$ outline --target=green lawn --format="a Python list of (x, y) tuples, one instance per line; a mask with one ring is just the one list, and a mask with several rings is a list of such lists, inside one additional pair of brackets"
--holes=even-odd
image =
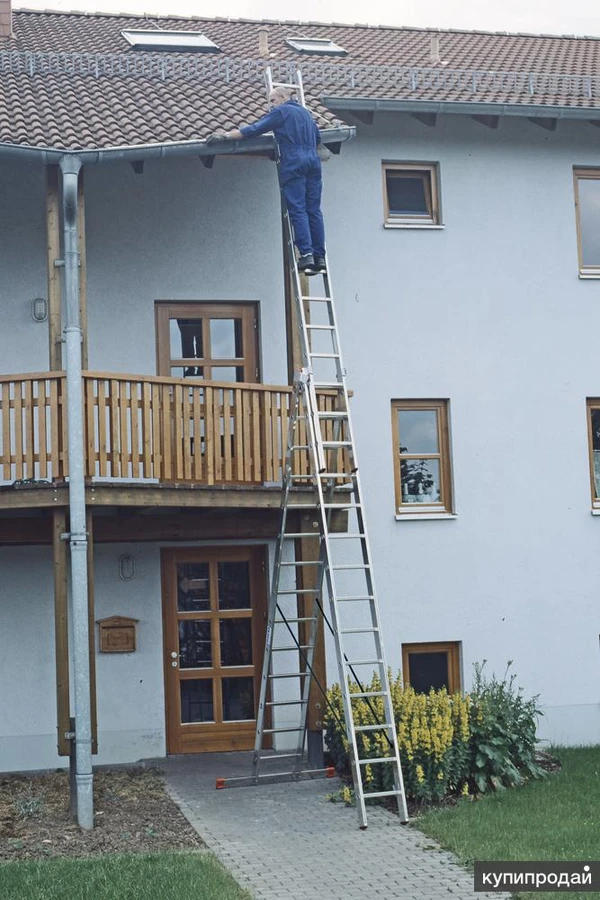
[[(485, 797), (476, 802), (461, 801), (457, 807), (431, 810), (415, 821), (416, 826), (455, 853), (462, 862), (471, 865), (474, 860), (556, 860), (575, 861), (600, 859), (600, 746), (584, 748), (556, 748), (550, 751), (562, 761), (562, 770), (540, 781), (532, 782), (522, 787)], [(559, 896), (557, 892), (525, 892), (514, 896), (529, 900)], [(568, 892), (569, 900), (585, 900), (600, 896), (597, 892)]]
[(61, 859), (0, 864), (0, 899), (5, 900), (101, 900), (251, 900), (251, 895), (240, 887), (211, 854), (200, 852), (192, 853), (188, 852), (97, 857), (79, 860)]

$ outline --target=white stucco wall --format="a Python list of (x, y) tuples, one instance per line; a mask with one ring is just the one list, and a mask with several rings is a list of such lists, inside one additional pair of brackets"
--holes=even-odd
[[(359, 137), (328, 177), (329, 243), (349, 386), (354, 389), (353, 413), (389, 660), (395, 669), (399, 664), (401, 642), (453, 640), (461, 641), (465, 687), (469, 686), (473, 662), (488, 659), (488, 668), (501, 675), (509, 658), (528, 693), (539, 693), (547, 714), (539, 730), (543, 738), (577, 743), (600, 741), (597, 551), (599, 519), (591, 517), (585, 398), (600, 394), (600, 371), (590, 338), (600, 323), (599, 282), (578, 279), (573, 182), (573, 165), (600, 165), (600, 154), (593, 126), (562, 123), (554, 134), (525, 121), (502, 121), (496, 132), (461, 117), (440, 117), (434, 130), (406, 117), (380, 117), (376, 129), (359, 128)], [(449, 398), (457, 520), (395, 521), (390, 408), (391, 398)], [(444, 231), (382, 229), (381, 160), (440, 162)], [(342, 226), (352, 221), (352, 236)]]
[(1, 370), (3, 374), (18, 374), (34, 370), (32, 364), (35, 360), (45, 371), (48, 366), (48, 334), (46, 325), (33, 321), (31, 313), (31, 300), (36, 297), (47, 297), (45, 179), (43, 166), (31, 163), (18, 163), (2, 160), (0, 168), (0, 308), (2, 313)]
[[(546, 714), (539, 729), (541, 738), (571, 744), (600, 742), (598, 552), (600, 518), (591, 516), (585, 399), (600, 394), (600, 371), (593, 341), (600, 324), (600, 282), (578, 279), (572, 166), (600, 166), (597, 130), (582, 123), (560, 122), (557, 132), (548, 132), (525, 120), (504, 120), (492, 131), (465, 117), (440, 116), (434, 129), (405, 116), (377, 116), (374, 128), (359, 126), (357, 140), (326, 165), (324, 202), (329, 254), (354, 418), (354, 423), (389, 664), (399, 668), (401, 642), (460, 641), (464, 686), (469, 688), (473, 663), (487, 658), (487, 668), (501, 675), (509, 658), (527, 694), (538, 693)], [(229, 159), (207, 171), (196, 159), (147, 163), (142, 177), (124, 163), (86, 170), (90, 365), (91, 369), (155, 373), (154, 300), (259, 300), (263, 381), (281, 384), (286, 378), (280, 227), (273, 166), (266, 161)], [(108, 686), (98, 705), (116, 755), (146, 749), (159, 756), (165, 740), (159, 700), (162, 689), (158, 549), (141, 548), (147, 572), (133, 590), (115, 582), (118, 548), (97, 548), (98, 617), (127, 609), (140, 620), (140, 653), (134, 657), (99, 661)], [(399, 522), (395, 520), (390, 401), (394, 398), (449, 398), (456, 520)], [(384, 230), (381, 160), (439, 162), (444, 230)], [(0, 284), (36, 294), (45, 280), (42, 184), (37, 176), (21, 189), (33, 224), (26, 241), (35, 263), (27, 270), (24, 240), (12, 239), (11, 265), (0, 270)], [(45, 330), (29, 322), (0, 338), (4, 371), (40, 370), (47, 359)], [(21, 584), (43, 608), (45, 626), (52, 628), (51, 581), (39, 592), (31, 572)], [(117, 689), (120, 673), (136, 684), (136, 715)], [(0, 610), (12, 629), (18, 629), (24, 611), (7, 600)], [(13, 734), (26, 734), (34, 747), (33, 726), (18, 720), (23, 710), (8, 715)], [(41, 730), (53, 746), (53, 696)], [(42, 573), (50, 552), (20, 550), (37, 554)], [(3, 673), (11, 686), (15, 676), (2, 657)], [(330, 655), (330, 680), (338, 678)]]

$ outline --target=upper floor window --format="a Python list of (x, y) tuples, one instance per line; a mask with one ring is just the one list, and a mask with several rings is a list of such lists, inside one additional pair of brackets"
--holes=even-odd
[(393, 400), (392, 405), (392, 431), (393, 435), (396, 512), (400, 516), (410, 514), (452, 513), (451, 474), (447, 400)]
[(384, 216), (385, 227), (406, 227), (437, 226), (441, 225), (439, 178), (439, 169), (437, 163), (417, 163), (383, 162)]
[(588, 437), (590, 461), (591, 488), (592, 496), (592, 506), (597, 509), (600, 509), (600, 399), (587, 399), (588, 421)]
[(239, 382), (254, 383), (259, 380), (257, 339), (257, 312), (255, 304), (199, 303), (180, 303), (158, 302), (156, 309), (158, 374), (178, 378), (192, 378), (223, 382)]
[(580, 274), (600, 277), (600, 169), (575, 169), (574, 171), (579, 267)]

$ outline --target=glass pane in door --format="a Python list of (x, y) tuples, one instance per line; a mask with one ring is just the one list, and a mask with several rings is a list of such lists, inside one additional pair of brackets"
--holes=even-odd
[(209, 563), (187, 563), (177, 565), (177, 592), (178, 608), (179, 612), (210, 611), (209, 580)]
[(220, 619), (220, 638), (221, 666), (241, 666), (252, 665), (252, 630), (250, 617), (241, 619)]
[(223, 709), (223, 721), (246, 720), (251, 720), (255, 718), (254, 707), (254, 682), (252, 677), (244, 678), (222, 678)]
[(234, 359), (243, 357), (241, 319), (211, 319), (210, 323), (211, 359)]
[(169, 320), (170, 330), (170, 353), (172, 359), (203, 359), (203, 343), (202, 320), (198, 318), (178, 318)]
[(219, 609), (223, 610), (238, 609), (250, 609), (250, 588), (249, 565), (248, 561), (224, 561), (218, 563), (218, 579)]
[(212, 667), (211, 623), (207, 620), (180, 620), (179, 625), (179, 660), (181, 669)]
[(212, 679), (193, 679), (191, 680), (181, 680), (180, 685), (181, 709), (181, 724), (209, 722), (214, 721), (213, 690), (213, 684)]

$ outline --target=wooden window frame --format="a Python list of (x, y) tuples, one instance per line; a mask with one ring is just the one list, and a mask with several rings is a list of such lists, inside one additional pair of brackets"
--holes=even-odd
[(588, 451), (590, 483), (592, 510), (596, 510), (600, 511), (600, 497), (596, 497), (595, 471), (592, 426), (592, 410), (600, 410), (600, 398), (588, 398), (586, 402), (587, 427), (588, 441)]
[[(442, 227), (439, 175), (439, 164), (435, 162), (400, 162), (382, 161), (382, 171), (384, 210), (384, 228), (423, 228)], [(422, 180), (425, 184), (425, 192), (428, 208), (428, 215), (417, 214), (411, 215), (396, 215), (390, 212), (388, 196), (387, 175), (393, 172), (406, 173), (416, 178), (420, 175)]]
[(597, 265), (585, 265), (583, 260), (582, 231), (580, 216), (580, 203), (579, 180), (600, 180), (600, 168), (589, 168), (575, 167), (573, 171), (574, 185), (574, 195), (576, 219), (576, 226), (578, 258), (579, 273), (581, 277), (596, 278), (600, 278), (600, 258)]
[[(245, 356), (231, 360), (229, 366), (244, 367), (244, 378), (242, 382), (229, 382), (233, 384), (246, 383), (251, 384), (260, 383), (259, 347), (258, 342), (258, 306), (255, 302), (241, 301), (205, 302), (200, 300), (183, 302), (160, 300), (155, 302), (157, 375), (171, 377), (171, 367), (193, 363), (193, 359), (171, 358), (170, 332), (169, 321), (174, 318), (196, 318), (200, 320), (242, 318), (242, 339)], [(222, 364), (224, 360), (215, 360), (207, 357), (202, 363), (203, 367), (212, 367), (213, 363)], [(221, 383), (218, 378), (210, 378), (202, 379), (212, 383)]]
[[(398, 517), (406, 516), (439, 514), (450, 515), (454, 513), (452, 482), (452, 471), (450, 454), (449, 399), (439, 399), (420, 400), (416, 399), (402, 400), (396, 399), (391, 401), (395, 494), (395, 510)], [(398, 410), (436, 410), (439, 452), (434, 454), (420, 453), (400, 455), (400, 440), (397, 414)], [(402, 502), (401, 459), (435, 459), (440, 461), (440, 501), (423, 504)]]
[(404, 684), (410, 684), (410, 653), (433, 653), (446, 652), (448, 659), (448, 693), (452, 694), (462, 692), (462, 685), (460, 659), (460, 642), (453, 641), (449, 642), (431, 642), (402, 644), (402, 668)]

